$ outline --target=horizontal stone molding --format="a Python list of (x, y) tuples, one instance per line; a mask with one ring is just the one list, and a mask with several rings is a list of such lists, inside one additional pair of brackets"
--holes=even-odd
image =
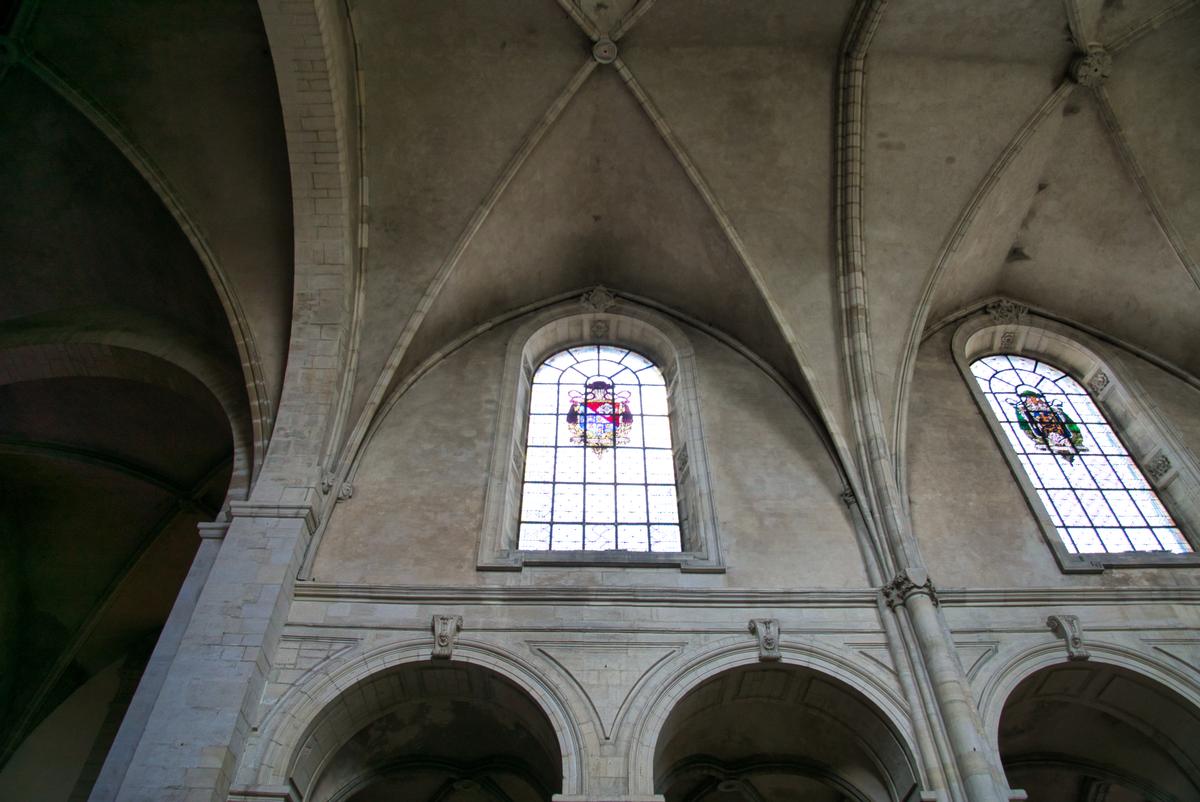
[(295, 585), (295, 600), (363, 601), (405, 604), (490, 604), (559, 605), (563, 604), (639, 606), (789, 608), (831, 607), (877, 607), (878, 592), (874, 588), (848, 589), (753, 590), (715, 588), (600, 588), (548, 587), (481, 587), (360, 585), (333, 583), (300, 582)]
[(319, 512), (314, 506), (305, 504), (293, 505), (264, 504), (251, 502), (231, 502), (230, 510), (233, 517), (254, 518), (289, 519), (302, 519), (307, 529), (307, 534), (312, 534), (317, 528), (319, 517)]
[(1072, 606), (1148, 604), (1200, 604), (1200, 588), (1167, 588), (1139, 587), (1117, 588), (1044, 588), (963, 588), (939, 590), (939, 599), (942, 606), (1008, 607), (1033, 607), (1061, 605)]

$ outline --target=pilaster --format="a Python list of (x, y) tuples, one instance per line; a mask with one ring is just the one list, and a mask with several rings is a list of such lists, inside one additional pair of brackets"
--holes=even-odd
[(196, 604), (116, 798), (125, 802), (224, 802), (251, 723), (291, 601), (293, 581), (311, 530), (305, 517), (256, 516), (254, 509), (244, 509), (232, 522)]

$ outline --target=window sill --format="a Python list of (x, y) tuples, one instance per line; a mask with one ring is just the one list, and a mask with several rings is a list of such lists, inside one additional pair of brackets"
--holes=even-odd
[(1060, 548), (1055, 548), (1063, 573), (1099, 573), (1109, 569), (1142, 568), (1189, 568), (1200, 567), (1200, 553), (1150, 552), (1133, 552), (1110, 554), (1074, 554)]
[(590, 567), (617, 568), (658, 568), (677, 569), (683, 573), (724, 573), (726, 569), (724, 564), (693, 552), (639, 552), (623, 550), (583, 551), (509, 551), (498, 554), (496, 560), (477, 564), (477, 571), (519, 571), (526, 567)]

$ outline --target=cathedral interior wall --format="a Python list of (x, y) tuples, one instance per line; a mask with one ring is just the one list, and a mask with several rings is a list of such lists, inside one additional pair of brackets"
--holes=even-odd
[[(508, 580), (476, 572), (475, 563), (502, 383), (517, 378), (502, 375), (506, 347), (519, 322), (512, 322), (481, 335), (439, 362), (385, 412), (355, 474), (353, 498), (339, 503), (321, 540), (311, 576), (319, 582), (359, 584), (477, 584)], [(864, 587), (868, 584), (852, 523), (842, 502), (839, 476), (812, 423), (769, 376), (731, 348), (690, 327), (685, 332), (695, 350), (703, 433), (711, 469), (710, 481), (728, 573), (721, 577), (681, 576), (676, 569), (581, 569), (525, 568), (543, 581), (590, 582), (602, 575), (604, 584), (696, 584), (735, 587)]]
[[(919, 350), (909, 403), (907, 457), (908, 493), (914, 528), (932, 575), (940, 587), (1090, 587), (1195, 586), (1195, 580), (1187, 570), (1151, 568), (1110, 569), (1098, 574), (1067, 574), (1060, 571), (1033, 512), (955, 361), (951, 349), (953, 327), (947, 327), (927, 339)], [(1181, 400), (1167, 406), (1178, 410), (1193, 390), (1153, 366), (1143, 365), (1138, 374), (1170, 388), (1169, 396)]]

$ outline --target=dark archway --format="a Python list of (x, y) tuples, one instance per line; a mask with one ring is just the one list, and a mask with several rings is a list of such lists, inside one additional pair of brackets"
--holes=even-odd
[(313, 802), (374, 802), (398, 799), (414, 802), (546, 802), (562, 788), (562, 759), (553, 725), (535, 701), (513, 682), (488, 669), (462, 663), (426, 662), (410, 664), (367, 678), (346, 691), (326, 707), (305, 733), (292, 774), (294, 783), (307, 790), (304, 798)]
[(1155, 681), (1127, 669), (1094, 662), (1076, 662), (1044, 668), (1023, 680), (1006, 701), (999, 729), (999, 750), (1011, 787), (1027, 790), (1030, 800), (1105, 800), (1109, 802), (1182, 802), (1200, 798), (1200, 712), (1178, 694)]
[(850, 686), (813, 670), (790, 665), (738, 667), (713, 677), (689, 692), (673, 709), (660, 732), (655, 754), (655, 788), (670, 802), (784, 802), (801, 799), (817, 802), (877, 802), (907, 799), (917, 784), (917, 773), (902, 740), (878, 709)]

